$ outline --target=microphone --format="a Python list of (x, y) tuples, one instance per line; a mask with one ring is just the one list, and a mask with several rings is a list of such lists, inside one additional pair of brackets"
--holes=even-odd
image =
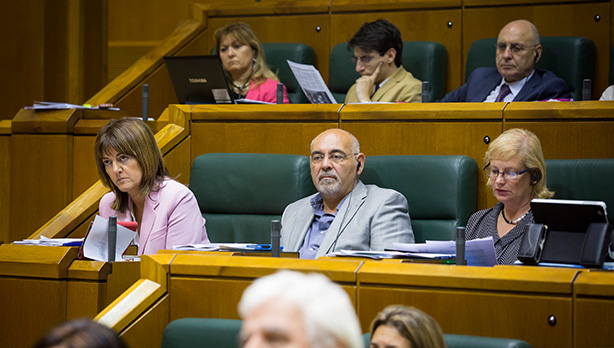
[(583, 79), (582, 84), (582, 100), (591, 100), (592, 98), (592, 80), (590, 79)]
[(421, 103), (426, 103), (430, 102), (430, 85), (429, 81), (423, 81), (422, 84)]
[(143, 121), (147, 122), (148, 118), (148, 112), (149, 92), (149, 85), (147, 84), (143, 84), (142, 89), (142, 115)]
[(279, 104), (283, 104), (283, 83), (277, 83), (276, 98), (276, 103)]
[(466, 265), (465, 254), (465, 227), (458, 226), (456, 229), (456, 265)]
[(117, 217), (115, 216), (110, 216), (108, 222), (109, 220), (108, 227), (108, 261), (115, 261), (115, 253), (117, 241)]
[(280, 231), (281, 225), (279, 220), (272, 220), (271, 223), (271, 256), (274, 257), (280, 257)]

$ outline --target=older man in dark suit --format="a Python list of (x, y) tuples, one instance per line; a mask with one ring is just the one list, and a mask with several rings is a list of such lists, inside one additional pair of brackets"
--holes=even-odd
[(522, 101), (535, 101), (553, 99), (566, 99), (571, 97), (567, 83), (550, 71), (535, 69), (535, 64), (539, 61), (542, 51), (538, 30), (531, 22), (524, 20), (517, 20), (509, 23), (500, 31), (497, 42), (496, 51), (496, 68), (477, 68), (470, 76), (466, 83), (456, 90), (447, 94), (441, 101), (446, 102), (499, 102)]

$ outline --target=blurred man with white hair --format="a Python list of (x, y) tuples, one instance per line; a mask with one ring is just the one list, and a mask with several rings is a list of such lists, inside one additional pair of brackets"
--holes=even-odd
[(363, 348), (361, 329), (353, 306), (347, 293), (339, 286), (321, 274), (306, 274), (288, 271), (281, 272), (258, 279), (244, 292), (238, 307), (239, 313), (243, 320), (240, 336), (241, 346), (245, 348), (263, 348), (267, 347), (286, 348)]

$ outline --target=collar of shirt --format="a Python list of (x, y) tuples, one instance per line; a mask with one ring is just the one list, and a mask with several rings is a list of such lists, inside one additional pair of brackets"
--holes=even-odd
[(343, 204), (347, 196), (343, 198), (337, 207), (334, 213), (324, 213), (323, 200), (320, 193), (319, 193), (310, 200), (314, 215), (311, 225), (306, 234), (302, 245), (299, 250), (299, 256), (303, 259), (314, 259), (324, 239), (324, 237), (330, 226), (334, 220), (338, 211)]

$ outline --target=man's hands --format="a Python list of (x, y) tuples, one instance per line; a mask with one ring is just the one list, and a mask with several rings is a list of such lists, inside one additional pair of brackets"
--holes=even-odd
[(356, 80), (356, 88), (357, 98), (359, 102), (364, 103), (371, 101), (371, 97), (375, 90), (375, 84), (378, 77), (380, 73), (381, 67), (384, 62), (380, 61), (377, 66), (374, 72), (370, 75), (364, 75)]

